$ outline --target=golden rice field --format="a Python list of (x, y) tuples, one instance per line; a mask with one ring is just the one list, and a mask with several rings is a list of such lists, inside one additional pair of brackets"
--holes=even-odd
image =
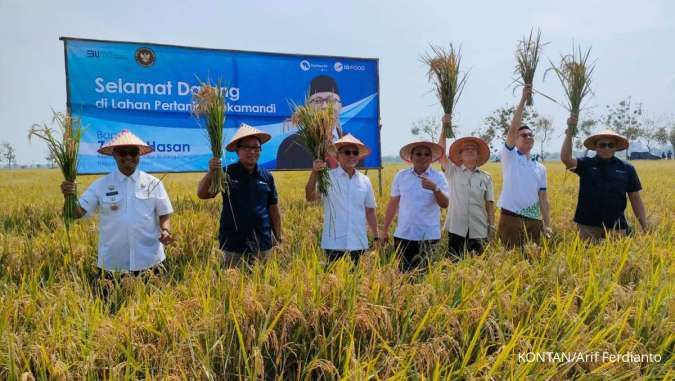
[[(485, 255), (454, 264), (438, 255), (426, 274), (400, 275), (391, 247), (367, 255), (356, 268), (344, 261), (325, 269), (319, 247), (321, 208), (305, 203), (303, 190), (307, 173), (276, 173), (286, 239), (272, 260), (251, 270), (223, 269), (219, 263), (216, 236), (220, 200), (200, 201), (195, 194), (199, 174), (170, 174), (164, 180), (176, 210), (171, 224), (179, 242), (167, 250), (167, 276), (146, 280), (127, 278), (116, 285), (107, 301), (95, 295), (97, 226), (96, 220), (78, 221), (72, 228), (70, 246), (59, 215), (63, 200), (59, 192), (60, 174), (57, 170), (0, 170), (0, 380), (143, 379), (173, 380), (184, 379), (461, 379), (514, 380), (621, 379), (675, 379), (674, 343), (675, 339), (675, 162), (636, 162), (644, 189), (643, 195), (654, 228), (651, 232), (587, 247), (577, 239), (572, 224), (578, 181), (574, 174), (565, 174), (560, 163), (549, 163), (549, 192), (556, 235), (542, 246), (513, 253), (493, 244)], [(399, 166), (387, 166), (383, 173), (385, 197), (378, 197), (378, 215), (382, 218), (389, 184)], [(612, 361), (604, 355), (652, 355), (651, 361)], [(562, 356), (599, 354), (598, 361), (563, 361)], [(487, 164), (499, 189), (501, 177), (499, 164)], [(95, 177), (81, 177), (81, 192)], [(376, 188), (376, 172), (369, 172)]]

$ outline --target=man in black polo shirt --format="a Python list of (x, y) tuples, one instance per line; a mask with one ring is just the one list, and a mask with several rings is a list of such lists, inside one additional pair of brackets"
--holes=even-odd
[[(229, 196), (223, 193), (223, 205), (220, 218), (219, 239), (220, 247), (224, 252), (226, 266), (237, 266), (242, 259), (250, 264), (252, 260), (268, 258), (273, 246), (282, 241), (281, 219), (276, 188), (271, 173), (257, 165), (263, 143), (267, 142), (272, 136), (243, 123), (226, 148), (230, 152), (236, 151), (239, 161), (226, 167), (229, 180)], [(200, 181), (197, 194), (200, 199), (208, 199), (217, 196), (209, 193), (212, 175), (222, 166), (220, 158), (212, 158), (209, 162), (209, 171)]]
[(584, 146), (590, 150), (596, 150), (595, 157), (573, 158), (572, 153), (572, 136), (571, 132), (577, 123), (577, 118), (573, 115), (567, 121), (568, 127), (561, 151), (561, 160), (567, 168), (579, 176), (580, 182), (578, 201), (574, 221), (578, 224), (579, 234), (582, 239), (596, 241), (603, 240), (608, 232), (616, 233), (624, 235), (631, 231), (624, 214), (627, 202), (627, 195), (630, 200), (633, 211), (644, 231), (647, 227), (646, 211), (639, 192), (642, 188), (637, 173), (632, 165), (615, 157), (615, 152), (627, 149), (629, 144), (626, 138), (610, 130), (606, 130), (590, 136), (584, 142)]

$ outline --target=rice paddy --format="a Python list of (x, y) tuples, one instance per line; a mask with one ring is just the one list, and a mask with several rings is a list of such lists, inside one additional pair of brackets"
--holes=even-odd
[[(107, 300), (94, 293), (98, 232), (96, 219), (77, 221), (70, 226), (71, 249), (60, 214), (63, 203), (59, 170), (0, 170), (0, 379), (16, 380), (49, 379), (208, 379), (533, 379), (673, 379), (675, 328), (675, 233), (675, 161), (635, 162), (644, 189), (643, 196), (654, 230), (588, 247), (577, 239), (572, 221), (578, 186), (577, 176), (564, 173), (562, 163), (547, 163), (554, 237), (539, 247), (531, 246), (522, 251), (509, 251), (492, 244), (484, 255), (455, 263), (443, 258), (443, 242), (431, 267), (423, 274), (400, 274), (391, 246), (368, 253), (356, 267), (346, 260), (327, 267), (320, 250), (321, 208), (304, 202), (304, 185), (309, 172), (274, 172), (280, 198), (285, 240), (268, 263), (248, 269), (224, 269), (220, 264), (216, 235), (221, 199), (199, 200), (195, 193), (201, 174), (169, 174), (163, 179), (175, 209), (171, 227), (178, 242), (167, 248), (167, 275), (145, 279), (125, 278), (115, 284)], [(390, 183), (399, 166), (387, 166), (383, 172), (383, 196), (378, 197), (378, 217), (382, 220)], [(491, 163), (484, 167), (493, 175), (498, 192), (501, 182), (501, 166)], [(646, 355), (638, 361), (612, 361), (604, 355)], [(80, 192), (97, 177), (79, 175)], [(559, 360), (561, 355), (587, 355), (572, 361)], [(636, 223), (629, 206), (626, 214), (635, 227)], [(368, 172), (377, 189), (377, 172)]]

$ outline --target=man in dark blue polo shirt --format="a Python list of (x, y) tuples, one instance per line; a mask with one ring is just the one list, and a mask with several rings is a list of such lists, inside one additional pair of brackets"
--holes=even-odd
[(608, 232), (625, 235), (631, 231), (624, 214), (629, 197), (633, 211), (644, 231), (647, 227), (646, 211), (640, 195), (641, 185), (634, 167), (630, 164), (617, 158), (615, 152), (627, 149), (629, 144), (626, 138), (610, 130), (606, 130), (590, 136), (584, 142), (584, 146), (590, 150), (596, 150), (596, 157), (573, 158), (572, 153), (572, 136), (571, 132), (578, 122), (576, 116), (570, 116), (567, 122), (568, 127), (561, 151), (561, 160), (567, 168), (579, 176), (580, 182), (578, 201), (574, 219), (578, 226), (579, 234), (582, 239), (595, 241), (603, 240)]
[[(226, 167), (229, 180), (229, 195), (223, 193), (223, 205), (220, 218), (219, 239), (220, 247), (224, 252), (226, 266), (237, 266), (242, 259), (250, 263), (254, 260), (267, 259), (274, 245), (281, 242), (282, 237), (280, 212), (278, 205), (278, 197), (272, 174), (257, 164), (263, 144), (270, 139), (270, 135), (243, 123), (226, 148), (230, 152), (236, 151), (239, 161)], [(209, 171), (199, 183), (198, 197), (202, 199), (212, 198), (217, 195), (209, 193), (212, 175), (222, 166), (220, 158), (212, 158), (209, 163)]]

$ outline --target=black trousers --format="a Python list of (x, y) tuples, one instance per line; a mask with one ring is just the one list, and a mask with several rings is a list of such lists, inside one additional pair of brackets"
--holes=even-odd
[(338, 260), (344, 256), (348, 255), (354, 264), (358, 264), (360, 256), (364, 254), (367, 250), (355, 250), (351, 251), (347, 250), (333, 250), (325, 249), (324, 252), (329, 262), (333, 262)]
[(468, 231), (466, 237), (450, 233), (448, 239), (448, 249), (451, 260), (455, 262), (464, 258), (466, 253), (469, 252), (479, 255), (484, 251), (486, 240), (484, 239), (473, 239), (469, 238)]
[(407, 272), (418, 268), (425, 265), (427, 255), (431, 252), (439, 240), (428, 240), (416, 241), (401, 239), (403, 238), (394, 237), (394, 246), (398, 251), (400, 259), (399, 267), (402, 272)]

